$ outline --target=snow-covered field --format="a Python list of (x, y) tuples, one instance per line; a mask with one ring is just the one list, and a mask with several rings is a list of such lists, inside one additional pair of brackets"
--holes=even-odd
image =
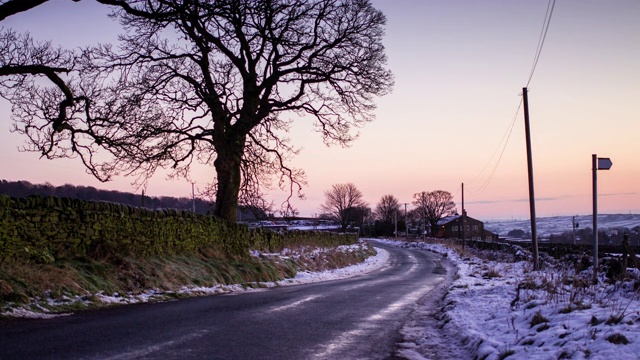
[[(541, 217), (537, 218), (536, 225), (538, 235), (542, 237), (547, 237), (552, 234), (559, 234), (572, 231), (572, 216), (555, 216), (553, 217)], [(601, 231), (605, 229), (624, 228), (631, 229), (640, 225), (640, 214), (598, 214), (598, 227)], [(509, 231), (519, 229), (530, 233), (530, 219), (525, 219), (515, 220), (490, 220), (484, 222), (485, 228), (504, 237)], [(575, 217), (576, 221), (579, 225), (579, 228), (593, 227), (593, 219), (592, 215), (581, 215)]]
[[(551, 264), (552, 259), (547, 259), (547, 266), (543, 271), (533, 272), (528, 261), (502, 261), (498, 259), (511, 257), (496, 253), (487, 255), (497, 260), (485, 260), (469, 255), (462, 257), (455, 251), (442, 245), (416, 242), (412, 243), (384, 241), (399, 246), (420, 248), (443, 254), (458, 270), (458, 275), (451, 285), (440, 308), (431, 312), (443, 332), (440, 336), (465, 348), (473, 359), (612, 359), (623, 360), (640, 359), (640, 303), (638, 296), (640, 281), (630, 281), (609, 285), (602, 276), (598, 285), (590, 285), (592, 270), (577, 274), (561, 264)], [(414, 348), (400, 353), (410, 359), (426, 359), (423, 355), (433, 353), (432, 348), (421, 346), (421, 339), (416, 339)], [(632, 277), (638, 278), (640, 274), (633, 269)], [(411, 324), (415, 331), (416, 324)]]

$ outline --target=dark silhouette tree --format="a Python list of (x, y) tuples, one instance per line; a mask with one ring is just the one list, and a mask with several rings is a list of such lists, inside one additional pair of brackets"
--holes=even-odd
[(349, 209), (351, 212), (352, 224), (360, 229), (360, 234), (365, 234), (364, 230), (365, 226), (371, 222), (372, 216), (372, 211), (368, 206), (364, 205), (365, 206), (359, 206)]
[(325, 191), (325, 200), (321, 207), (322, 212), (331, 219), (340, 223), (342, 231), (345, 231), (351, 222), (361, 220), (356, 217), (363, 212), (358, 209), (363, 208), (368, 208), (363, 198), (363, 194), (357, 189), (355, 185), (351, 183), (345, 184), (334, 184), (330, 190)]
[(384, 195), (375, 207), (374, 214), (376, 220), (376, 234), (385, 235), (393, 235), (395, 230), (395, 225), (394, 221), (405, 220), (397, 218), (400, 210), (399, 200), (392, 195)]
[(375, 209), (375, 213), (376, 219), (386, 223), (392, 223), (400, 210), (400, 205), (398, 199), (391, 195), (384, 195), (377, 204)]
[[(142, 195), (111, 190), (102, 190), (89, 186), (79, 186), (68, 184), (56, 187), (48, 183), (42, 184), (32, 184), (26, 181), (12, 181), (0, 180), (0, 194), (4, 194), (18, 198), (33, 195), (62, 197), (66, 197), (90, 201), (107, 201), (115, 203), (125, 204), (138, 207), (142, 206)], [(151, 209), (175, 209), (191, 211), (193, 206), (193, 199), (185, 197), (169, 197), (167, 196), (155, 197), (146, 195), (145, 196), (145, 202), (144, 207)], [(212, 211), (211, 202), (196, 196), (195, 201), (196, 213), (203, 214), (207, 214)], [(243, 220), (249, 220), (266, 217), (264, 213), (243, 207)]]
[(414, 194), (414, 199), (413, 203), (416, 208), (418, 213), (422, 214), (431, 227), (431, 233), (437, 232), (437, 224), (443, 217), (456, 214), (456, 207), (451, 193), (441, 190), (436, 190), (431, 192), (422, 192)]
[(385, 68), (386, 59), (382, 40), (386, 18), (366, 0), (223, 0), (219, 1), (177, 0), (97, 0), (115, 7), (115, 15), (126, 30), (117, 48), (109, 44), (83, 49), (82, 54), (74, 53), (68, 67), (57, 69), (65, 73), (64, 85), (52, 88), (33, 81), (6, 88), (2, 95), (14, 105), (14, 130), (28, 137), (29, 149), (49, 158), (78, 157), (94, 177), (104, 181), (121, 174), (135, 176), (141, 185), (160, 168), (172, 169), (170, 176), (189, 177), (191, 165), (198, 162), (214, 166), (215, 215), (235, 222), (239, 202), (256, 206), (275, 178), (281, 189), (290, 193), (282, 208), (290, 214), (290, 198), (300, 194), (305, 181), (304, 172), (289, 166), (288, 161), (297, 151), (286, 136), (292, 120), (305, 116), (310, 117), (327, 144), (347, 145), (356, 138), (353, 129), (373, 120), (374, 98), (390, 92), (393, 81), (390, 71)]

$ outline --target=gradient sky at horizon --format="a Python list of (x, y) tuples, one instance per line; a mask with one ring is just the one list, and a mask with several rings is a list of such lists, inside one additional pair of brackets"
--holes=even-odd
[[(317, 215), (324, 193), (332, 184), (352, 182), (361, 190), (372, 209), (383, 195), (392, 194), (403, 203), (411, 203), (413, 193), (435, 190), (451, 191), (460, 210), (461, 183), (465, 183), (465, 208), (470, 216), (480, 219), (529, 218), (525, 140), (522, 108), (517, 111), (530, 73), (548, 2), (543, 0), (448, 0), (436, 1), (398, 0), (373, 0), (373, 4), (387, 15), (385, 43), (389, 67), (396, 77), (393, 93), (377, 100), (376, 120), (359, 129), (360, 137), (348, 148), (326, 147), (307, 119), (301, 119), (292, 126), (290, 137), (302, 150), (292, 164), (307, 171), (306, 200), (293, 202), (303, 216)], [(538, 216), (591, 214), (591, 154), (613, 159), (611, 171), (598, 171), (599, 213), (640, 213), (640, 87), (640, 1), (559, 0), (556, 5), (541, 56), (529, 88), (536, 211)], [(54, 0), (35, 9), (6, 19), (0, 25), (31, 33), (35, 38), (71, 47), (113, 41), (121, 27), (106, 17), (107, 9), (91, 1)], [(10, 131), (10, 105), (0, 99), (0, 115), (3, 119), (0, 133), (0, 178), (58, 185), (67, 183), (134, 192), (130, 179), (122, 178), (103, 184), (87, 175), (78, 160), (38, 160), (38, 154), (18, 152), (16, 148), (25, 140)], [(192, 186), (186, 181), (168, 181), (160, 173), (151, 180), (145, 192), (152, 196), (190, 196)], [(213, 169), (198, 167), (192, 175), (200, 189), (213, 178)], [(515, 124), (503, 153), (502, 144), (514, 119)], [(269, 196), (278, 203), (285, 194), (274, 192)]]

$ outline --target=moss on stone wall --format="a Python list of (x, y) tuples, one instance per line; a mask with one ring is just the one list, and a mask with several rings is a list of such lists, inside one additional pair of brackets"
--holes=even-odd
[(328, 247), (357, 242), (357, 236), (322, 232), (304, 232), (298, 231), (282, 233), (258, 230), (250, 230), (247, 226), (223, 221), (214, 217), (176, 210), (151, 210), (106, 202), (94, 202), (65, 198), (32, 196), (18, 199), (0, 195), (0, 260), (5, 261), (51, 263), (57, 259), (80, 257), (103, 258), (112, 255), (125, 256), (130, 255), (143, 256), (185, 253), (204, 247), (212, 247), (229, 256), (247, 256), (250, 248), (266, 251), (278, 251), (287, 247), (310, 245)]
[(169, 210), (157, 211), (105, 202), (90, 202), (75, 199), (33, 196), (18, 199), (0, 195), (0, 257), (3, 261), (26, 260), (47, 263), (59, 258), (71, 258), (81, 256), (100, 258), (111, 254), (144, 256), (151, 255), (173, 254), (194, 250), (199, 247), (212, 246), (229, 255), (246, 255), (251, 241), (251, 235), (246, 227), (234, 224), (230, 224), (209, 216), (193, 214), (185, 211)]

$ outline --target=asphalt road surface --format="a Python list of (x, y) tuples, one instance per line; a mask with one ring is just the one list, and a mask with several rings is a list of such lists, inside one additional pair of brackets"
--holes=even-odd
[(387, 250), (390, 254), (388, 263), (382, 268), (363, 276), (311, 284), (271, 288), (263, 291), (192, 298), (160, 303), (133, 305), (77, 313), (73, 315), (41, 320), (0, 320), (0, 359), (279, 359), (393, 359), (397, 341), (402, 341), (399, 331), (420, 299), (442, 282), (446, 271), (440, 264), (438, 256), (425, 251), (376, 245)]

